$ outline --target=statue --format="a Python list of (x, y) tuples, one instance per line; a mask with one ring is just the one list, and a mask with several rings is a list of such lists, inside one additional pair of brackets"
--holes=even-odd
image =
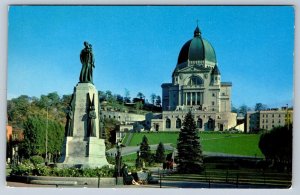
[(85, 47), (81, 52), (80, 56), (80, 60), (82, 64), (82, 68), (80, 73), (80, 77), (79, 79), (81, 83), (93, 83), (93, 68), (95, 67), (94, 62), (94, 58), (92, 50), (92, 45), (87, 42), (84, 42), (84, 45)]
[(70, 105), (68, 105), (66, 112), (66, 120), (67, 118), (65, 129), (65, 137), (69, 136), (73, 136), (72, 125), (73, 115), (72, 106)]
[[(94, 93), (93, 96), (92, 102), (89, 102), (88, 118), (87, 135), (89, 137), (96, 137), (96, 127), (95, 120), (97, 116), (96, 115), (94, 101)], [(89, 93), (88, 95), (88, 99), (90, 100)]]

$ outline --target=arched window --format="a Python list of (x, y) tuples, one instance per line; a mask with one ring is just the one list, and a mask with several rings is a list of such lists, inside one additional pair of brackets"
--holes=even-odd
[(203, 122), (201, 118), (198, 118), (197, 123), (197, 128), (202, 128), (203, 124)]
[(171, 128), (171, 120), (170, 119), (166, 119), (166, 128), (169, 128), (167, 129)]
[(198, 85), (202, 85), (203, 83), (203, 81), (201, 77), (197, 76), (191, 76), (189, 81), (188, 84), (188, 85), (193, 86)]
[(211, 118), (209, 118), (207, 126), (208, 126), (208, 130), (214, 130), (215, 126), (215, 121)]
[(177, 118), (176, 122), (176, 126), (177, 130), (179, 128), (181, 128), (181, 119)]

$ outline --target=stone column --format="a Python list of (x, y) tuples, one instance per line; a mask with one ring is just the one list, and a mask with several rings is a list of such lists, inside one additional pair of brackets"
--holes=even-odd
[(202, 104), (204, 103), (203, 96), (203, 92), (200, 92), (200, 104), (204, 105)]
[(181, 106), (181, 105), (182, 99), (181, 101), (182, 97), (181, 99), (182, 95), (181, 97), (182, 92), (183, 91), (179, 89), (178, 94), (178, 102), (177, 106)]

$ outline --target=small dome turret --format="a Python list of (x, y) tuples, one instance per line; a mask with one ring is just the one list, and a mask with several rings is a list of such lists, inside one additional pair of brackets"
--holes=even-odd
[(218, 65), (215, 65), (212, 71), (212, 75), (220, 75), (220, 72), (217, 66)]

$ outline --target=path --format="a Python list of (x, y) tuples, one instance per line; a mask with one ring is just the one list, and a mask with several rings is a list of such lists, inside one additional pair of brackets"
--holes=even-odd
[(133, 136), (133, 133), (129, 133), (128, 137), (126, 141), (125, 146), (129, 146), (130, 143)]
[[(252, 156), (248, 156), (233, 154), (224, 153), (216, 152), (205, 152), (204, 150), (203, 155), (210, 156), (228, 157), (237, 157), (252, 158), (256, 158), (258, 157)], [(124, 156), (132, 154), (136, 154), (136, 152), (140, 150), (139, 146), (125, 146), (127, 147), (123, 147), (121, 151), (121, 155)], [(165, 143), (164, 146), (165, 150), (174, 151), (176, 152), (177, 150), (172, 145), (171, 147), (171, 143)], [(107, 150), (107, 152), (106, 153), (110, 154), (108, 155), (115, 156), (116, 154), (116, 149), (114, 148), (111, 149)], [(159, 144), (155, 144), (153, 145), (149, 145), (151, 150), (156, 150), (158, 145)]]
[[(224, 183), (212, 183), (204, 182), (182, 181), (169, 181), (162, 178), (161, 183), (161, 187), (159, 183), (158, 184), (138, 185), (122, 185), (102, 187), (103, 188), (161, 188), (213, 188), (242, 188), (246, 189), (253, 188), (272, 188), (271, 186), (263, 185), (239, 185)], [(7, 186), (12, 187), (18, 187), (25, 188), (23, 187), (40, 188), (97, 188), (97, 186), (83, 186), (79, 185), (75, 186), (65, 186), (47, 185), (43, 185), (29, 184), (18, 182), (7, 182)]]
[[(122, 147), (121, 153), (122, 155), (123, 156), (131, 154), (136, 154), (136, 152), (140, 150), (140, 147), (138, 146), (125, 146), (127, 147)], [(112, 156), (116, 155), (116, 148), (113, 148), (108, 150), (105, 152)], [(171, 143), (168, 143), (164, 144), (164, 146), (165, 150), (169, 150), (171, 151), (175, 148), (171, 146)], [(158, 145), (159, 144), (153, 144), (155, 145), (150, 145), (150, 149), (152, 150), (156, 150)]]

